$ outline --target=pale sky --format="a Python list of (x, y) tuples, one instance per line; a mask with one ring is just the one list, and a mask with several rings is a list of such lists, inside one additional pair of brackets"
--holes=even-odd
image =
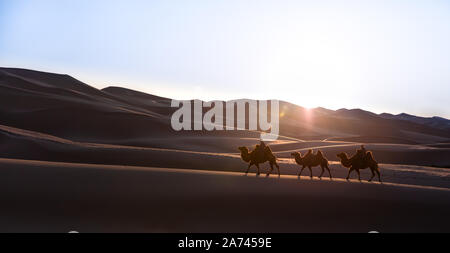
[(242, 98), (285, 100), (309, 108), (320, 106), (332, 109), (344, 108), (360, 108), (378, 113), (385, 112), (450, 117), (450, 1), (439, 0), (400, 0), (348, 1), (218, 0), (109, 1), (81, 0), (74, 1), (48, 0), (39, 1), (2, 0), (0, 4), (0, 65), (69, 74), (95, 87), (120, 86), (166, 97), (181, 99), (197, 98), (207, 100), (219, 99), (224, 100)]

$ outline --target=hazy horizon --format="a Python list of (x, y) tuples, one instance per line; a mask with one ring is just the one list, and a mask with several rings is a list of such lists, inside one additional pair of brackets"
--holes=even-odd
[(99, 89), (109, 86), (118, 86), (161, 96), (179, 99), (226, 100), (243, 98), (284, 100), (307, 108), (323, 107), (334, 110), (342, 108), (358, 108), (376, 113), (406, 113), (425, 117), (436, 116), (450, 119), (450, 72), (450, 3), (443, 1), (321, 1), (312, 3), (304, 1), (134, 1), (130, 2), (84, 1), (39, 1), (39, 5), (24, 1), (1, 1), (0, 6), (0, 65), (67, 74)]

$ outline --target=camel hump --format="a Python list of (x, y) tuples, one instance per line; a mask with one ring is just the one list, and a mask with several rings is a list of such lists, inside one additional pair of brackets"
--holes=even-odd
[(376, 162), (374, 158), (373, 153), (370, 151), (369, 150), (366, 154), (366, 160), (369, 161), (375, 161)]
[(323, 152), (320, 150), (318, 150), (317, 153), (317, 157), (320, 158), (324, 158)]
[(270, 152), (271, 154), (272, 152), (272, 151), (270, 147), (266, 145), (262, 146), (263, 145), (256, 144), (254, 150), (258, 151), (262, 151), (260, 152), (264, 151), (266, 153)]
[(275, 155), (273, 154), (272, 149), (268, 146), (266, 146), (264, 150), (264, 152), (267, 156), (268, 154), (268, 157), (274, 158), (276, 159)]

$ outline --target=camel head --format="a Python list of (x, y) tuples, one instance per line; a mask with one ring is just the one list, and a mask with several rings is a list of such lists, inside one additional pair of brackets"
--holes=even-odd
[(336, 155), (336, 156), (341, 159), (348, 159), (348, 157), (346, 153), (342, 152)]
[(242, 159), (246, 162), (249, 162), (251, 160), (251, 156), (247, 147), (243, 146), (237, 148), (240, 150), (240, 155)]
[(248, 153), (248, 151), (249, 151), (247, 147), (243, 146), (237, 148), (239, 149), (239, 150), (244, 153)]

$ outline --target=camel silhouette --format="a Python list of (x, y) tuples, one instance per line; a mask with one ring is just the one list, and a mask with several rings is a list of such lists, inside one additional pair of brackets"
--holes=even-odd
[(260, 170), (259, 165), (268, 161), (270, 165), (271, 169), (270, 170), (267, 174), (268, 177), (273, 170), (273, 166), (274, 164), (277, 168), (278, 172), (278, 176), (280, 177), (280, 171), (279, 166), (276, 161), (277, 159), (273, 153), (269, 146), (265, 146), (264, 145), (263, 150), (258, 150), (260, 149), (260, 145), (256, 145), (254, 150), (250, 152), (248, 148), (243, 146), (238, 148), (240, 151), (240, 153), (242, 160), (249, 164), (246, 173), (245, 171), (246, 176), (251, 166), (254, 165), (257, 167), (257, 175), (261, 174), (260, 173)]
[(356, 151), (358, 152), (350, 158), (348, 158), (348, 155), (344, 152), (337, 154), (337, 157), (340, 158), (340, 161), (343, 166), (349, 169), (346, 179), (349, 180), (350, 174), (355, 169), (358, 174), (358, 178), (361, 182), (360, 174), (359, 170), (363, 169), (370, 168), (372, 175), (368, 181), (370, 182), (374, 177), (376, 172), (378, 176), (379, 182), (381, 182), (379, 167), (377, 161), (375, 160), (371, 151), (366, 152), (365, 149), (361, 149)]
[(312, 150), (309, 150), (303, 157), (300, 152), (295, 152), (291, 153), (291, 156), (294, 157), (297, 164), (303, 166), (298, 174), (299, 179), (301, 175), (301, 174), (305, 167), (307, 167), (310, 171), (310, 176), (312, 179), (312, 167), (319, 166), (321, 167), (321, 173), (319, 177), (321, 179), (322, 176), (324, 172), (324, 168), (326, 168), (329, 174), (331, 180), (332, 176), (328, 165), (328, 161), (324, 156), (322, 152), (323, 151), (318, 150), (316, 154), (313, 154)]

